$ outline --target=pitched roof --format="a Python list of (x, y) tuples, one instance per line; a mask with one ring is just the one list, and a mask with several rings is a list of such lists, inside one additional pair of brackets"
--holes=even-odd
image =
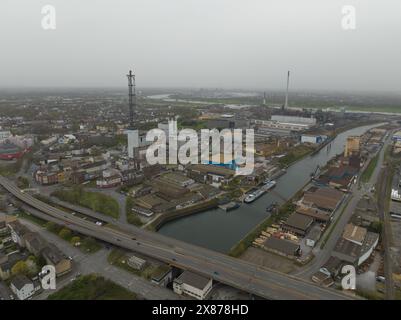
[(313, 223), (313, 219), (311, 217), (297, 213), (295, 212), (296, 213), (292, 213), (285, 223), (288, 226), (298, 229), (305, 230)]
[(364, 240), (367, 232), (367, 229), (351, 224), (347, 224), (344, 230), (343, 235), (344, 238), (350, 241), (362, 244)]
[(65, 259), (65, 258), (61, 251), (53, 244), (48, 244), (42, 251), (42, 256), (43, 254), (44, 258), (48, 260), (55, 265), (56, 265), (60, 262)]
[(21, 290), (24, 286), (28, 284), (32, 284), (32, 282), (30, 279), (23, 275), (18, 275), (12, 279), (11, 282), (14, 287), (19, 290)]
[(326, 208), (332, 210), (334, 210), (339, 202), (343, 197), (343, 192), (339, 191), (332, 188), (318, 188), (313, 191), (309, 191), (305, 192), (304, 196), (302, 201), (306, 203), (314, 203), (317, 207)]

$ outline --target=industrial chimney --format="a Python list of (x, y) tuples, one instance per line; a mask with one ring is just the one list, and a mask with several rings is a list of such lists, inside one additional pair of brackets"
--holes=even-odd
[(289, 108), (288, 107), (288, 99), (289, 87), (289, 83), (290, 71), (288, 71), (287, 78), (287, 85), (286, 90), (285, 103), (283, 107), (283, 109)]
[(129, 100), (129, 126), (127, 132), (126, 130), (128, 141), (128, 157), (131, 159), (138, 160), (139, 154), (139, 134), (138, 130), (134, 128), (134, 109), (136, 106), (136, 95), (135, 76), (130, 69), (127, 79), (128, 77)]

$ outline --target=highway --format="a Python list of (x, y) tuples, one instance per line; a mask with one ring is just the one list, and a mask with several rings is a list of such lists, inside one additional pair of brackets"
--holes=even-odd
[(207, 249), (166, 237), (157, 233), (134, 227), (130, 228), (130, 231), (120, 230), (105, 226), (98, 226), (93, 223), (74, 216), (57, 208), (51, 206), (19, 190), (14, 183), (4, 177), (0, 177), (0, 184), (9, 192), (24, 203), (40, 212), (35, 211), (37, 215), (66, 226), (71, 229), (76, 231), (130, 250), (138, 252), (186, 270), (190, 270), (231, 286), (268, 299), (288, 300), (325, 300), (354, 299), (356, 298), (333, 289), (324, 288), (289, 275), (284, 274), (274, 271)]

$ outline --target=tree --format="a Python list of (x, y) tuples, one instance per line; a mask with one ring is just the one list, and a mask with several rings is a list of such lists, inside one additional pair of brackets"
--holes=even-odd
[(50, 231), (54, 228), (55, 224), (55, 223), (50, 221), (45, 224), (45, 228)]
[(68, 229), (68, 228), (64, 228), (59, 232), (59, 236), (64, 239), (68, 239), (71, 235), (71, 230)]
[(81, 239), (79, 238), (81, 237), (75, 236), (71, 238), (70, 243), (75, 246), (79, 243), (80, 243)]
[(24, 261), (19, 261), (12, 267), (11, 271), (12, 275), (24, 274), (25, 275), (29, 273), (29, 268), (26, 262)]
[(382, 231), (383, 225), (382, 227), (382, 222), (380, 221), (373, 221), (368, 228), (369, 231), (377, 233), (379, 233), (379, 235)]

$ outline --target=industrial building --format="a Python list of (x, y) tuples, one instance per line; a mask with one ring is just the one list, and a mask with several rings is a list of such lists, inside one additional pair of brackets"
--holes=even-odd
[(345, 149), (344, 156), (347, 157), (354, 155), (359, 155), (360, 153), (361, 137), (359, 136), (349, 136), (347, 139)]
[(316, 125), (316, 118), (310, 117), (288, 116), (290, 115), (272, 115), (270, 120), (281, 123), (296, 124), (300, 124), (305, 125), (311, 127), (315, 125)]
[(327, 211), (320, 210), (316, 208), (303, 206), (304, 205), (298, 205), (296, 209), (296, 213), (310, 217), (316, 222), (322, 223), (326, 223), (330, 221), (331, 219), (331, 215), (326, 212)]
[(359, 227), (352, 224), (348, 224), (345, 229), (342, 237), (338, 241), (333, 251), (332, 255), (336, 257), (342, 261), (353, 264), (355, 266), (359, 266), (368, 259), (377, 245), (379, 240), (379, 234), (372, 232), (367, 231), (365, 228)]
[(268, 237), (265, 241), (262, 246), (262, 248), (266, 250), (282, 256), (292, 258), (300, 255), (301, 253), (300, 245), (294, 242), (288, 240), (272, 237)]
[(295, 123), (281, 122), (270, 120), (259, 120), (255, 119), (253, 121), (256, 127), (256, 133), (259, 135), (268, 135), (272, 134), (281, 135), (289, 135), (293, 132), (297, 132), (304, 131), (310, 128), (310, 125), (302, 123)]
[(164, 265), (159, 265), (152, 275), (151, 282), (155, 284), (160, 286), (165, 287), (172, 281), (173, 275), (173, 271), (171, 267), (163, 264)]
[(228, 129), (226, 128), (233, 129), (237, 128), (244, 129), (249, 128), (249, 126), (250, 122), (248, 120), (244, 119), (233, 118), (227, 117), (222, 116), (221, 118), (213, 119), (206, 120), (206, 125), (208, 129)]
[(312, 135), (304, 134), (302, 135), (301, 136), (301, 143), (308, 143), (315, 144), (319, 144), (326, 140), (327, 138), (327, 136), (321, 135)]
[(300, 236), (304, 236), (307, 234), (311, 227), (313, 223), (313, 219), (314, 218), (294, 212), (289, 217), (285, 222), (282, 227), (283, 230), (289, 232), (293, 233)]
[(181, 295), (184, 294), (195, 298), (199, 300), (204, 300), (210, 292), (212, 288), (212, 279), (208, 278), (202, 276), (189, 271), (184, 271), (179, 277), (174, 280), (173, 285), (174, 292)]
[(318, 187), (313, 187), (306, 191), (303, 197), (299, 203), (301, 205), (316, 208), (320, 210), (325, 211), (331, 214), (335, 211), (342, 201), (344, 197), (343, 192), (332, 188), (326, 187), (316, 188)]
[(181, 187), (187, 187), (194, 183), (195, 181), (192, 179), (180, 173), (176, 173), (170, 172), (172, 173), (169, 173), (162, 175), (161, 179), (178, 186)]
[(0, 144), (0, 160), (11, 160), (20, 158), (25, 152), (23, 149), (14, 144), (7, 141), (6, 141)]

